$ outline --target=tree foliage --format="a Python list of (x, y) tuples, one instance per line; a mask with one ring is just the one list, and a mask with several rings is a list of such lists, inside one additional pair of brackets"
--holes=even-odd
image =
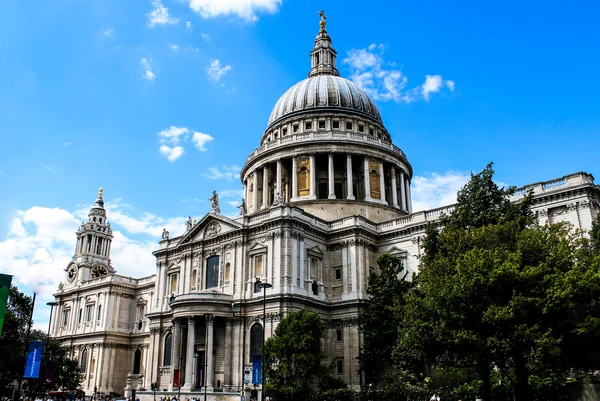
[[(457, 205), (451, 215), (442, 217), (440, 227), (428, 226), (417, 284), (397, 308), (402, 320), (398, 326), (397, 356), (404, 361), (421, 361), (427, 368), (426, 380), (450, 383), (437, 389), (438, 393), (456, 394), (462, 391), (466, 398), (470, 392), (463, 384), (479, 382), (477, 392), (486, 399), (491, 399), (492, 393), (513, 392), (516, 400), (545, 399), (543, 394), (557, 395), (574, 369), (587, 370), (598, 369), (598, 352), (589, 352), (600, 337), (600, 276), (597, 241), (593, 230), (591, 240), (560, 225), (542, 226), (536, 224), (530, 211), (532, 196), (528, 193), (523, 202), (515, 204), (508, 198), (515, 190), (499, 188), (493, 181), (493, 171), (490, 164), (480, 173), (472, 176), (470, 182), (459, 192)], [(446, 380), (449, 373), (464, 375), (463, 380)], [(435, 373), (444, 373), (435, 379)]]
[[(8, 384), (23, 377), (25, 366), (27, 328), (33, 305), (32, 297), (27, 296), (20, 292), (17, 287), (11, 285), (3, 331), (0, 337), (0, 389), (4, 389)], [(30, 340), (39, 340), (44, 342), (40, 378), (28, 380), (26, 388), (30, 394), (43, 394), (48, 391), (62, 388), (71, 389), (79, 388), (81, 380), (77, 361), (70, 359), (69, 350), (61, 346), (59, 342), (48, 338), (46, 334), (38, 330), (32, 330), (30, 334)]]
[(321, 347), (321, 338), (324, 332), (324, 326), (317, 312), (311, 312), (304, 308), (297, 312), (292, 312), (279, 323), (275, 330), (275, 335), (267, 340), (264, 347), (264, 370), (265, 390), (266, 394), (274, 396), (278, 399), (294, 399), (303, 400), (310, 399), (315, 396), (320, 379), (328, 376), (329, 370), (325, 364), (326, 356)]

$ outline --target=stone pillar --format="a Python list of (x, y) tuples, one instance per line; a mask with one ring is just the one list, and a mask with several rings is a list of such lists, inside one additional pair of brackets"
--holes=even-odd
[(258, 199), (258, 169), (255, 169), (253, 173), (253, 212), (257, 212), (259, 210)]
[(353, 193), (353, 182), (352, 161), (352, 156), (349, 152), (347, 155), (347, 199), (350, 200), (354, 200), (355, 198), (354, 194)]
[(410, 186), (410, 181), (408, 177), (406, 177), (406, 184), (407, 202), (407, 206), (409, 214), (412, 214), (412, 204)]
[[(282, 163), (281, 159), (277, 159), (276, 170), (276, 187), (275, 192), (276, 190), (275, 196), (279, 195), (283, 200), (284, 198), (283, 190), (282, 185)], [(273, 198), (276, 199), (278, 198)]]
[(400, 185), (401, 205), (401, 210), (406, 211), (407, 211), (406, 204), (406, 196), (405, 183), (404, 174), (402, 170), (401, 169), (399, 174), (400, 176)]
[(268, 166), (264, 164), (263, 169), (263, 177), (262, 202), (261, 209), (264, 209), (268, 207)]
[(398, 208), (397, 190), (396, 179), (396, 172), (394, 167), (392, 165), (391, 170), (391, 181), (392, 201), (393, 207)]
[(316, 199), (315, 191), (316, 179), (316, 171), (315, 158), (315, 154), (311, 152), (310, 157), (310, 187), (309, 198), (312, 199)]
[(232, 368), (233, 364), (232, 343), (231, 339), (232, 327), (232, 319), (228, 318), (226, 321), (225, 344), (224, 379), (224, 385), (230, 387), (232, 386)]
[(386, 198), (386, 194), (385, 179), (383, 166), (383, 162), (382, 160), (379, 164), (380, 182), (380, 186), (381, 202), (385, 204), (386, 202), (387, 204)]
[(179, 381), (180, 387), (182, 379), (180, 367), (181, 345), (181, 334), (182, 329), (180, 324), (178, 320), (174, 318), (173, 323), (173, 340), (172, 344), (171, 377), (171, 381), (169, 385), (172, 389), (173, 384), (173, 380), (175, 376), (175, 370), (179, 368)]
[(297, 156), (293, 154), (292, 159), (292, 194), (291, 199), (292, 201), (297, 200), (298, 187), (297, 176)]
[(249, 190), (248, 181), (248, 177), (245, 178), (244, 183), (243, 202), (244, 201), (246, 205), (249, 205)]
[(194, 378), (193, 371), (194, 364), (195, 330), (195, 318), (191, 315), (188, 319), (187, 346), (186, 353), (185, 381), (185, 383), (182, 389), (185, 391), (190, 391), (195, 388)]
[(328, 157), (328, 184), (329, 190), (328, 199), (336, 199), (334, 185), (334, 165), (333, 152), (329, 152)]
[(369, 171), (368, 158), (364, 156), (364, 177), (365, 197), (365, 201), (369, 201), (371, 200), (370, 193), (370, 182)]
[(206, 348), (205, 352), (206, 358), (206, 386), (208, 390), (212, 392), (214, 387), (214, 362), (213, 347), (214, 325), (214, 315), (208, 314), (206, 316)]

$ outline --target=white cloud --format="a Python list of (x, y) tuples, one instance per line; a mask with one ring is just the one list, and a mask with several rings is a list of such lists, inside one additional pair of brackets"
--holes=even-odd
[(172, 51), (177, 52), (179, 51), (179, 46), (175, 44), (170, 44), (172, 43), (167, 42), (168, 45)]
[(110, 38), (114, 38), (115, 36), (114, 30), (111, 28), (109, 28), (102, 32), (102, 35)]
[[(223, 190), (219, 192), (219, 196), (223, 198), (243, 198), (243, 189), (233, 189), (231, 190)], [(238, 169), (238, 172), (242, 169), (238, 166), (232, 166), (232, 168), (234, 168)]]
[(209, 34), (202, 32), (201, 31), (200, 35), (205, 42), (210, 42), (211, 40), (211, 38)]
[(206, 152), (207, 150), (205, 147), (206, 144), (214, 139), (212, 136), (199, 132), (194, 132), (192, 139), (193, 142), (195, 146), (198, 150), (202, 152)]
[(69, 142), (65, 142), (64, 141), (63, 146), (67, 147), (71, 145), (73, 143)]
[(160, 0), (152, 0), (151, 2), (153, 9), (146, 15), (148, 18), (148, 27), (154, 27), (158, 25), (174, 24), (178, 23), (179, 19), (169, 16), (168, 8), (163, 5)]
[(185, 33), (191, 33), (193, 30), (193, 23), (190, 21), (186, 21), (185, 29)]
[[(160, 154), (166, 156), (169, 161), (174, 162), (185, 153), (185, 148), (180, 145), (189, 139), (190, 130), (185, 127), (180, 127), (172, 126), (158, 133), (160, 148), (159, 149)], [(192, 136), (192, 142), (197, 149), (202, 152), (207, 152), (205, 145), (214, 139), (212, 136), (199, 132), (194, 132)]]
[(152, 57), (146, 58), (145, 57), (141, 59), (141, 63), (144, 70), (144, 72), (142, 76), (143, 78), (149, 81), (154, 81), (156, 77), (155, 73), (152, 70), (151, 64), (152, 60)]
[(442, 174), (434, 173), (422, 176), (414, 176), (411, 182), (411, 191), (413, 211), (427, 210), (442, 206), (454, 204), (457, 198), (457, 193), (470, 179), (470, 173), (448, 171)]
[(47, 171), (51, 171), (52, 169), (52, 167), (48, 165), (45, 165), (44, 167)]
[(246, 21), (255, 21), (258, 19), (257, 12), (264, 11), (270, 13), (276, 13), (283, 0), (189, 0), (190, 8), (199, 14), (204, 18), (212, 18), (220, 16), (233, 15), (238, 17)]
[(210, 79), (216, 81), (220, 80), (225, 74), (231, 70), (231, 67), (228, 65), (222, 66), (219, 59), (213, 59), (210, 65), (206, 67), (206, 71)]
[(351, 72), (350, 79), (364, 90), (375, 100), (412, 102), (421, 99), (428, 100), (431, 93), (439, 92), (445, 85), (450, 91), (454, 91), (455, 83), (451, 81), (444, 81), (440, 75), (426, 75), (425, 83), (415, 88), (407, 89), (407, 78), (400, 69), (395, 69), (395, 63), (385, 62), (383, 56), (386, 48), (383, 44), (372, 44), (365, 49), (351, 49), (343, 61), (349, 65)]
[(202, 177), (214, 180), (219, 180), (223, 179), (232, 180), (239, 178), (239, 172), (241, 171), (241, 167), (236, 165), (228, 166), (223, 165), (221, 170), (217, 167), (209, 168), (209, 173), (201, 173)]

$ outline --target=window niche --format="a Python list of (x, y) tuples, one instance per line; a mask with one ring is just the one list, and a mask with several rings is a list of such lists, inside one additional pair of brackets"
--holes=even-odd
[(219, 283), (219, 256), (212, 256), (206, 259), (206, 289), (218, 287)]

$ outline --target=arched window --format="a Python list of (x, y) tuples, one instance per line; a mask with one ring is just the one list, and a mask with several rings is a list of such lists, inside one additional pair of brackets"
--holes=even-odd
[(163, 360), (163, 366), (169, 366), (171, 365), (172, 345), (172, 334), (168, 333), (165, 337), (164, 351)]
[(253, 368), (253, 384), (260, 384), (262, 381), (262, 350), (263, 332), (263, 328), (261, 324), (256, 323), (251, 327), (250, 344), (250, 355)]
[(140, 373), (141, 357), (141, 350), (137, 348), (134, 354), (134, 357), (133, 374), (138, 374)]
[(83, 374), (87, 373), (86, 372), (88, 357), (88, 351), (86, 347), (81, 353), (80, 364), (80, 372)]

